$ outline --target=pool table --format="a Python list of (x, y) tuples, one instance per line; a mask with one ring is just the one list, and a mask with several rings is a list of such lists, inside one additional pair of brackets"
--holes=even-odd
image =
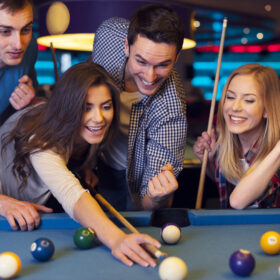
[[(178, 256), (186, 262), (189, 271), (187, 278), (193, 280), (203, 279), (207, 280), (236, 279), (241, 279), (232, 273), (228, 264), (229, 257), (234, 251), (241, 248), (249, 250), (253, 253), (256, 261), (256, 268), (248, 279), (261, 280), (278, 279), (278, 266), (280, 262), (279, 255), (269, 256), (262, 252), (259, 245), (259, 239), (264, 232), (272, 230), (280, 232), (280, 209), (229, 210), (184, 210), (191, 225), (182, 227), (182, 235), (178, 245), (163, 245), (161, 249), (170, 256)], [(86, 250), (76, 248), (73, 242), (73, 234), (80, 225), (63, 213), (61, 214), (43, 214), (40, 228), (31, 232), (12, 231), (4, 218), (0, 217), (0, 252), (7, 251), (12, 251), (18, 254), (22, 261), (22, 269), (17, 279), (27, 279), (46, 280), (55, 279), (80, 280), (95, 279), (99, 280), (112, 279), (130, 280), (159, 279), (158, 268), (144, 268), (137, 265), (127, 267), (113, 257), (108, 249), (102, 245)], [(50, 261), (43, 263), (34, 260), (30, 253), (30, 244), (39, 237), (47, 237), (55, 243), (55, 254)], [(148, 233), (160, 241), (160, 228), (150, 225), (152, 213), (148, 212), (124, 212), (123, 214), (141, 233)]]

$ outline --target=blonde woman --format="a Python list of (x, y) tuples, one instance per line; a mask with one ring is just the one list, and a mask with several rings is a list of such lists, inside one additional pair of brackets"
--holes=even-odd
[(276, 73), (272, 68), (253, 63), (241, 66), (232, 72), (224, 88), (218, 110), (216, 130), (212, 130), (210, 136), (206, 131), (198, 138), (193, 147), (194, 152), (201, 161), (206, 148), (210, 154), (207, 168), (208, 175), (217, 183), (219, 191), (221, 208), (230, 208), (243, 209), (247, 207), (257, 207), (261, 208), (280, 207), (280, 140), (280, 94), (279, 79)]

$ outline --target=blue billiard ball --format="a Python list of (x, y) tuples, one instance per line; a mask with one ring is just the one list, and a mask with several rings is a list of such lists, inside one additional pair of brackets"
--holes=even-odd
[(46, 238), (40, 238), (36, 240), (31, 244), (31, 253), (35, 259), (43, 262), (48, 260), (53, 256), (55, 249), (54, 245), (52, 241)]
[(232, 254), (229, 261), (229, 265), (232, 271), (236, 274), (242, 276), (246, 276), (250, 275), (253, 270), (255, 266), (255, 260), (253, 256), (250, 251), (241, 249)]

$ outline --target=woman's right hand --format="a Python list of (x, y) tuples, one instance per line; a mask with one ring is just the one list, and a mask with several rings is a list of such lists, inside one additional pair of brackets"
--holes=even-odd
[(212, 128), (210, 136), (206, 131), (203, 132), (201, 136), (198, 137), (196, 142), (194, 143), (193, 150), (196, 156), (202, 161), (203, 159), (204, 151), (207, 150), (208, 152), (209, 159), (212, 159), (214, 155), (214, 149), (216, 142), (216, 138), (214, 128), (213, 130)]
[(13, 230), (18, 230), (19, 228), (23, 231), (29, 230), (27, 231), (32, 231), (40, 225), (40, 216), (38, 212), (39, 211), (47, 213), (51, 213), (53, 210), (45, 206), (32, 203), (24, 201), (20, 201), (11, 197), (0, 194), (0, 215), (5, 217)]
[(131, 266), (136, 263), (144, 267), (150, 266), (155, 267), (156, 263), (154, 259), (150, 256), (150, 254), (140, 245), (145, 244), (150, 244), (158, 248), (161, 246), (160, 242), (146, 234), (137, 233), (127, 234), (123, 233), (117, 241), (112, 248), (112, 255), (121, 261), (126, 265)]

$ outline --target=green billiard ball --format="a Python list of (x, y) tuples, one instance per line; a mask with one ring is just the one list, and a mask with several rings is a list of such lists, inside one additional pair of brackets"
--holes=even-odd
[(73, 237), (75, 245), (79, 248), (84, 249), (88, 249), (92, 247), (94, 243), (95, 239), (95, 233), (91, 228), (87, 228), (84, 227), (77, 229)]

